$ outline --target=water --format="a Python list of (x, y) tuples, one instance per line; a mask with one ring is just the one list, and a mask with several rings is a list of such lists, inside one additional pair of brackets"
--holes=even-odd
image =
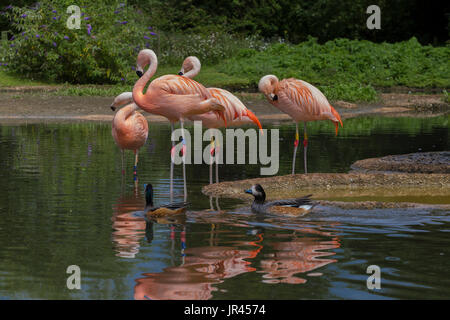
[[(175, 221), (161, 220), (151, 225), (138, 215), (144, 206), (143, 185), (150, 182), (154, 185), (156, 202), (164, 203), (168, 201), (170, 159), (168, 149), (169, 125), (150, 124), (149, 142), (141, 149), (137, 183), (133, 182), (131, 169), (134, 159), (130, 151), (126, 157), (127, 176), (122, 181), (120, 153), (111, 137), (110, 124), (88, 123), (44, 124), (0, 125), (0, 298), (7, 299), (198, 299), (388, 299), (449, 298), (450, 216), (448, 212), (419, 209), (349, 210), (319, 206), (314, 213), (302, 219), (260, 217), (250, 213), (249, 208), (237, 200), (225, 199), (210, 199), (201, 193), (201, 187), (209, 182), (209, 167), (205, 165), (187, 165), (188, 197), (192, 204), (187, 214)], [(428, 119), (371, 117), (346, 120), (344, 128), (336, 138), (331, 123), (320, 122), (309, 125), (310, 141), (308, 155), (310, 172), (347, 172), (354, 161), (364, 158), (420, 151), (436, 151), (449, 150), (449, 116)], [(280, 125), (280, 174), (290, 174), (294, 126), (290, 124)], [(259, 165), (227, 165), (219, 168), (222, 181), (259, 176)], [(66, 268), (77, 264), (81, 269), (81, 290), (68, 290)], [(368, 265), (378, 265), (381, 269), (381, 290), (367, 290)], [(175, 189), (178, 200), (182, 195), (181, 165), (175, 169)], [(302, 154), (299, 149), (297, 165), (298, 172), (303, 172)]]

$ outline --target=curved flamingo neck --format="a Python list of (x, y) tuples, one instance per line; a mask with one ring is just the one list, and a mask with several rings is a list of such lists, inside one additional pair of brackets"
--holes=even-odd
[(116, 126), (120, 126), (125, 124), (126, 120), (139, 108), (135, 103), (131, 103), (133, 104), (130, 104), (121, 108), (116, 114), (114, 118), (114, 122)]
[(130, 103), (133, 102), (132, 93), (133, 92), (123, 92), (114, 99), (113, 105), (117, 107), (119, 107)]
[(271, 87), (272, 85), (273, 90), (275, 90), (278, 85), (279, 81), (277, 77), (274, 75), (269, 75), (268, 80), (269, 80)]
[[(158, 64), (156, 55), (145, 51), (143, 53), (142, 50), (140, 54), (145, 54), (148, 60), (146, 62), (150, 64), (148, 70), (144, 74), (135, 84), (133, 88), (133, 94), (132, 92), (133, 99), (138, 106), (142, 108), (143, 107), (151, 108), (151, 104), (145, 98), (143, 91), (150, 79), (155, 73), (157, 69)], [(146, 64), (142, 66), (145, 67)]]
[[(201, 69), (201, 65), (199, 60), (197, 59), (190, 59), (189, 61), (191, 62), (192, 68), (192, 69), (185, 73), (184, 76), (188, 78), (192, 79), (197, 75), (198, 75)], [(187, 59), (189, 59), (188, 57)]]

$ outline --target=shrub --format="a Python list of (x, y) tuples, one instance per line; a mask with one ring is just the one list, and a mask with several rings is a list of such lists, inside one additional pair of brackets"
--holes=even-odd
[(156, 37), (151, 27), (146, 24), (144, 15), (134, 8), (129, 7), (117, 0), (111, 0), (104, 2), (95, 2), (84, 0), (76, 1), (81, 10), (81, 24), (80, 29), (70, 29), (65, 25), (70, 14), (66, 13), (67, 7), (73, 3), (68, 0), (41, 0), (35, 7), (27, 8), (11, 7), (4, 11), (6, 15), (11, 21), (15, 32), (13, 37), (3, 49), (2, 63), (8, 65), (9, 71), (32, 78), (38, 78), (51, 81), (75, 83), (112, 83), (125, 82), (128, 74), (135, 63), (136, 56), (141, 48), (154, 46)]
[(253, 82), (257, 82), (262, 75), (269, 74), (276, 74), (279, 78), (296, 77), (315, 84), (330, 85), (354, 83), (363, 85), (382, 86), (403, 85), (417, 87), (428, 87), (433, 86), (450, 88), (450, 76), (448, 72), (450, 68), (450, 46), (441, 47), (423, 46), (414, 38), (403, 42), (392, 44), (384, 43), (378, 44), (367, 41), (361, 41), (345, 39), (335, 39), (320, 46), (314, 38), (296, 45), (280, 44), (270, 45), (266, 50), (249, 54), (248, 49), (219, 65), (218, 71), (232, 75), (238, 75), (249, 78)]
[(196, 56), (204, 63), (211, 64), (215, 64), (236, 54), (242, 49), (259, 51), (264, 49), (269, 45), (256, 36), (246, 36), (246, 37), (224, 33), (214, 32), (207, 34), (185, 34), (164, 32), (160, 34), (161, 38), (160, 44), (161, 46), (159, 59), (161, 63), (179, 66), (185, 58), (192, 55)]

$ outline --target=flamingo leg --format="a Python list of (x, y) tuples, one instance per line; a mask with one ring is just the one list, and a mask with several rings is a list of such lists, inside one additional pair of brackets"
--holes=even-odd
[(212, 159), (214, 151), (213, 137), (211, 137), (211, 142), (210, 159), (209, 176), (210, 185), (211, 184), (213, 184), (213, 172), (212, 174), (213, 166)]
[(216, 176), (216, 183), (219, 183), (219, 177), (218, 164), (219, 166), (218, 161), (218, 159), (219, 145), (217, 140), (215, 147), (215, 161), (216, 165), (215, 170), (216, 168), (215, 172)]
[[(187, 199), (187, 194), (186, 179), (185, 160), (185, 151), (186, 150), (182, 150), (183, 156), (183, 176), (184, 194), (184, 200), (186, 203)], [(185, 149), (185, 142), (184, 129), (183, 120), (180, 119), (180, 123), (182, 131), (183, 147), (183, 149)]]
[(121, 154), (122, 170), (122, 175), (125, 175), (124, 162), (124, 149), (121, 150)]
[(213, 202), (212, 196), (209, 197), (210, 203), (210, 211), (214, 211), (214, 208), (213, 204), (212, 200)]
[[(169, 181), (170, 187), (170, 201), (172, 204), (173, 200), (173, 180), (174, 168), (174, 164), (172, 160), (172, 153), (171, 153), (171, 158), (170, 173), (170, 183)], [(171, 137), (174, 130), (174, 124), (175, 123), (171, 122)], [(175, 143), (176, 142), (172, 141), (172, 147), (171, 152), (172, 152), (172, 151), (175, 145)]]
[(295, 174), (295, 167), (296, 155), (299, 142), (299, 135), (298, 128), (298, 124), (296, 121), (296, 131), (294, 145), (294, 149), (292, 165), (292, 174)]
[(137, 171), (138, 155), (138, 150), (134, 150), (135, 157), (134, 172), (133, 171), (134, 175), (134, 179), (136, 182), (137, 175)]
[(306, 175), (307, 173), (307, 148), (308, 144), (307, 127), (307, 123), (305, 120), (304, 125), (304, 139), (303, 143), (304, 147), (304, 171)]
[(186, 243), (186, 228), (183, 224), (183, 228), (180, 234), (181, 246), (181, 265), (182, 267), (185, 263), (185, 261), (186, 253), (185, 255)]
[(216, 197), (216, 203), (217, 211), (220, 212), (221, 210), (219, 204), (219, 199), (220, 198)]

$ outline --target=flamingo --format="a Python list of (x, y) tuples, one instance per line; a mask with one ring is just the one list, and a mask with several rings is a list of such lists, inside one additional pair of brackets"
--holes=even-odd
[(120, 109), (115, 115), (112, 122), (112, 135), (116, 143), (122, 151), (122, 174), (124, 174), (124, 149), (133, 150), (135, 155), (134, 176), (136, 177), (138, 158), (138, 151), (146, 142), (148, 135), (148, 123), (145, 117), (141, 113), (137, 112), (138, 106), (134, 103), (127, 104), (132, 101), (131, 92), (124, 92), (116, 97), (110, 108), (114, 111), (119, 107), (128, 104)]
[[(238, 98), (228, 91), (220, 88), (208, 88), (205, 89), (225, 107), (225, 119), (218, 116), (217, 113), (211, 112), (190, 116), (189, 119), (193, 121), (202, 121), (202, 125), (208, 128), (219, 128), (227, 126), (227, 124), (233, 126), (250, 123), (255, 123), (261, 131), (262, 129), (261, 125), (258, 119)], [(200, 60), (194, 56), (188, 56), (183, 63), (179, 75), (192, 79), (200, 72), (201, 66)], [(219, 146), (214, 147), (214, 143), (212, 140), (211, 156), (213, 153), (217, 156)], [(216, 182), (219, 183), (218, 168), (218, 163), (216, 160)], [(210, 168), (210, 184), (213, 184), (212, 171), (212, 162)]]
[[(185, 119), (191, 116), (212, 111), (224, 118), (223, 112), (225, 109), (216, 98), (212, 97), (203, 85), (191, 79), (177, 75), (164, 75), (152, 81), (149, 85), (145, 95), (142, 91), (156, 71), (158, 63), (156, 54), (151, 49), (144, 49), (139, 52), (137, 59), (137, 64), (136, 73), (140, 78), (135, 84), (133, 88), (133, 99), (138, 106), (145, 111), (166, 117), (171, 123), (171, 130), (173, 131), (175, 122), (179, 121), (181, 126), (183, 144), (185, 140), (183, 123)], [(185, 172), (185, 164), (183, 160), (184, 199), (187, 200), (187, 194)], [(173, 169), (173, 160), (171, 163), (171, 178), (170, 193), (172, 199), (173, 189), (172, 185)], [(144, 74), (142, 69), (148, 65), (150, 66)], [(172, 141), (172, 152), (174, 149), (174, 141)]]
[(299, 141), (298, 122), (303, 120), (304, 124), (304, 169), (306, 175), (307, 173), (307, 153), (308, 139), (306, 126), (308, 121), (323, 120), (331, 120), (335, 125), (336, 135), (337, 135), (339, 122), (343, 126), (341, 118), (337, 111), (331, 106), (322, 92), (312, 85), (304, 81), (293, 78), (284, 79), (280, 81), (275, 75), (266, 75), (260, 79), (258, 86), (260, 92), (262, 92), (270, 103), (283, 112), (289, 115), (296, 122), (296, 133), (294, 145), (294, 151), (292, 167), (292, 174), (295, 174), (295, 161), (297, 149)]

